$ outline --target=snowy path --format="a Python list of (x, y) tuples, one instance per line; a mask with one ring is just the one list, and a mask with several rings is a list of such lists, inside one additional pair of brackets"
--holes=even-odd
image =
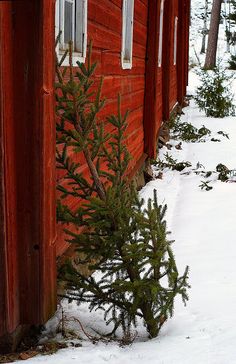
[[(161, 182), (151, 182), (142, 193), (151, 195), (149, 190), (156, 187), (162, 197), (172, 210), (169, 214), (170, 228), (176, 241), (174, 247), (179, 266), (190, 265), (190, 280), (192, 287), (190, 291), (190, 300), (185, 310), (179, 302), (176, 308), (174, 319), (167, 324), (162, 333), (155, 363), (194, 363), (198, 364), (203, 363), (216, 364), (236, 363), (236, 226), (235, 222), (236, 210), (236, 184), (216, 181), (212, 184), (213, 190), (208, 192), (200, 190), (198, 186), (203, 178), (192, 174), (188, 176), (182, 176), (177, 172), (169, 172)], [(183, 151), (175, 151), (171, 154), (180, 161), (188, 159), (194, 166), (198, 161), (205, 166), (206, 170), (214, 170), (218, 163), (222, 163), (233, 169), (236, 165), (236, 118), (227, 118), (223, 120), (207, 119), (194, 108), (188, 108), (184, 118), (199, 127), (203, 124), (214, 132), (223, 130), (229, 133), (230, 139), (222, 139), (222, 143), (192, 143), (183, 145)], [(175, 206), (172, 205), (175, 198)]]
[[(202, 191), (198, 186), (204, 178), (193, 174), (183, 175), (175, 171), (166, 171), (162, 180), (158, 179), (149, 183), (141, 192), (142, 197), (148, 198), (152, 196), (154, 187), (158, 190), (159, 202), (165, 202), (168, 206), (167, 219), (169, 228), (175, 241), (173, 246), (179, 271), (183, 271), (186, 265), (190, 265), (190, 283), (192, 287), (189, 292), (190, 300), (185, 308), (178, 299), (176, 303), (174, 317), (165, 324), (158, 339), (147, 341), (144, 330), (139, 327), (139, 336), (136, 341), (131, 347), (121, 348), (115, 344), (106, 345), (102, 344), (93, 345), (83, 340), (81, 348), (70, 348), (62, 350), (51, 356), (34, 357), (26, 363), (46, 363), (69, 364), (77, 362), (81, 364), (101, 364), (109, 362), (109, 364), (149, 364), (236, 364), (236, 207), (236, 183), (223, 183), (216, 180), (210, 183), (214, 189), (208, 192)], [(223, 163), (231, 169), (236, 168), (236, 118), (214, 119), (207, 119), (193, 106), (186, 109), (184, 119), (199, 127), (203, 124), (213, 131), (214, 137), (219, 129), (229, 133), (230, 139), (220, 137), (221, 142), (193, 143), (183, 143), (183, 149), (178, 151), (174, 147), (169, 153), (180, 161), (189, 160), (194, 167), (198, 161), (204, 165), (206, 170), (214, 170), (218, 163)], [(90, 314), (85, 306), (77, 308), (76, 304), (70, 304), (65, 307), (67, 316), (80, 318), (87, 329), (91, 327), (102, 330), (104, 326), (101, 316), (96, 313)], [(58, 321), (55, 317), (49, 326), (55, 327)], [(161, 155), (167, 152), (162, 150)]]

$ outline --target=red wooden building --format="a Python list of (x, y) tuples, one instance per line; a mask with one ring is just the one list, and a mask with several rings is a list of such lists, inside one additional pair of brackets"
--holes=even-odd
[(55, 162), (54, 63), (54, 53), (55, 35), (61, 29), (62, 35), (57, 51), (60, 54), (66, 47), (69, 39), (73, 39), (74, 49), (74, 58), (86, 63), (88, 40), (93, 39), (93, 59), (98, 61), (96, 77), (104, 76), (103, 92), (107, 100), (102, 117), (116, 112), (117, 93), (122, 93), (122, 110), (130, 109), (127, 146), (134, 157), (130, 166), (131, 175), (135, 174), (147, 158), (155, 158), (158, 132), (162, 122), (168, 119), (177, 104), (182, 105), (185, 97), (188, 73), (188, 40), (190, 9), (190, 0), (28, 0), (0, 1), (0, 352), (14, 347), (28, 326), (42, 324), (53, 314), (56, 308), (56, 256), (63, 254), (67, 247), (64, 241), (61, 227), (57, 226), (55, 217), (56, 179), (62, 179), (60, 175), (56, 176)]

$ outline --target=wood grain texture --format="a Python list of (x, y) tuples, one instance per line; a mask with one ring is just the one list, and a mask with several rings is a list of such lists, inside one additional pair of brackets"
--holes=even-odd
[(14, 82), (13, 75), (13, 57), (11, 45), (13, 40), (12, 25), (12, 2), (2, 2), (0, 5), (0, 45), (1, 49), (0, 58), (1, 76), (0, 93), (1, 113), (0, 117), (1, 133), (1, 150), (2, 154), (1, 163), (1, 229), (0, 248), (1, 252), (0, 257), (0, 275), (1, 279), (0, 298), (0, 336), (13, 331), (19, 323), (20, 318), (19, 295), (19, 287), (17, 245), (17, 216), (16, 212), (17, 208), (16, 185), (15, 152), (14, 140), (15, 142), (13, 117), (14, 113), (14, 102), (13, 86)]
[(178, 34), (178, 42), (177, 65), (177, 76), (178, 80), (177, 83), (178, 87), (177, 94), (178, 103), (181, 105), (183, 104), (186, 93), (186, 86), (187, 84), (186, 75), (188, 72), (188, 58), (187, 52), (186, 43), (188, 43), (188, 33), (189, 11), (189, 0), (179, 0), (179, 11)]
[[(40, 324), (45, 322), (56, 309), (56, 254), (61, 256), (67, 247), (62, 226), (55, 222), (55, 178), (63, 184), (67, 184), (61, 171), (55, 172), (54, 54), (55, 0), (21, 1), (0, 1), (0, 194), (0, 337), (12, 333), (22, 324)], [(94, 89), (98, 84), (100, 77), (104, 75), (103, 95), (106, 99), (106, 105), (98, 116), (98, 122), (105, 121), (108, 115), (117, 113), (117, 94), (121, 93), (122, 103), (122, 113), (129, 110), (126, 140), (127, 146), (133, 157), (129, 166), (128, 174), (131, 178), (147, 157), (155, 157), (158, 131), (163, 120), (167, 120), (171, 110), (177, 101), (183, 103), (188, 77), (188, 49), (190, 0), (165, 0), (162, 67), (157, 67), (158, 55), (160, 0), (135, 0), (134, 21), (133, 66), (131, 70), (122, 70), (121, 65), (122, 0), (88, 0), (88, 38), (93, 40), (93, 49), (92, 60), (98, 63), (96, 71)], [(173, 63), (174, 33), (174, 17), (179, 16), (177, 67)], [(80, 168), (86, 178), (90, 177), (83, 155), (74, 155), (71, 149), (70, 156), (81, 164)], [(77, 208), (78, 200), (69, 198), (66, 203), (73, 208)], [(107, 131), (114, 132), (113, 128), (106, 124)]]
[[(157, 67), (158, 59), (159, 26), (160, 14), (160, 0), (149, 1), (145, 0), (136, 0), (134, 11), (133, 62), (132, 70), (122, 70), (120, 54), (121, 50), (122, 14), (122, 1), (115, 1), (102, 0), (98, 3), (94, 0), (90, 0), (88, 8), (88, 36), (93, 42), (93, 59), (99, 63), (96, 73), (94, 88), (97, 87), (100, 76), (104, 75), (104, 82), (102, 94), (106, 99), (106, 106), (99, 114), (98, 119), (104, 121), (108, 115), (117, 113), (117, 94), (120, 93), (122, 97), (122, 113), (130, 109), (127, 144), (129, 149), (133, 156), (133, 160), (130, 164), (130, 170), (135, 169), (135, 165), (145, 152), (150, 158), (155, 158), (158, 133), (162, 122), (169, 119), (170, 114), (179, 99), (184, 97), (186, 89), (188, 43), (187, 34), (189, 15), (181, 1), (171, 0), (165, 1), (164, 12), (163, 46), (162, 67)], [(174, 26), (176, 15), (179, 19), (177, 64), (174, 66)], [(81, 163), (80, 171), (88, 178), (89, 174), (83, 156), (73, 156), (74, 160)], [(58, 245), (57, 252), (63, 252), (62, 244), (61, 227), (58, 227)], [(63, 172), (59, 171), (56, 178), (63, 184)], [(70, 198), (66, 201), (70, 207), (76, 206), (76, 202)], [(184, 4), (189, 4), (189, 0), (184, 0)]]
[[(6, 311), (7, 306), (6, 297), (7, 293), (6, 276), (6, 236), (5, 213), (5, 197), (4, 174), (4, 137), (3, 122), (4, 118), (3, 111), (3, 92), (2, 94), (3, 86), (3, 77), (2, 70), (3, 66), (2, 51), (0, 57), (0, 278), (1, 276), (0, 283), (0, 337), (4, 335), (6, 331), (6, 326), (7, 322)], [(2, 34), (4, 9), (0, 7), (0, 43), (1, 51), (3, 48), (3, 43)]]
[(54, 1), (46, 1), (32, 2), (28, 0), (13, 2), (0, 2), (1, 84), (1, 149), (4, 153), (4, 158), (1, 158), (1, 205), (3, 206), (1, 220), (2, 227), (0, 243), (1, 257), (1, 268), (5, 273), (1, 274), (0, 301), (0, 336), (4, 334), (11, 334), (20, 324), (40, 324), (45, 322), (56, 309), (56, 260), (54, 243), (55, 237), (55, 137), (54, 110), (54, 33), (50, 30), (54, 29)]
[[(89, 0), (88, 5), (88, 37), (93, 43), (93, 60), (98, 62), (98, 66), (96, 70), (95, 85), (95, 89), (102, 74), (104, 77), (104, 82), (102, 94), (106, 99), (106, 104), (104, 108), (98, 115), (98, 119), (105, 121), (107, 117), (112, 114), (117, 114), (117, 97), (119, 92), (121, 95), (121, 105), (122, 113), (129, 109), (127, 144), (129, 150), (133, 156), (129, 170), (134, 169), (138, 160), (142, 157), (144, 150), (143, 106), (144, 102), (145, 82), (145, 68), (148, 14), (147, 1), (135, 0), (134, 15), (133, 54), (133, 66), (131, 70), (123, 70), (121, 66), (122, 21), (122, 5), (123, 1), (114, 1), (102, 0), (98, 2), (94, 0)], [(66, 239), (62, 231), (62, 227), (58, 225), (57, 254), (61, 254), (68, 246), (62, 242)], [(72, 156), (72, 158), (81, 163), (80, 170), (83, 170), (84, 174), (88, 178), (89, 174), (83, 156)], [(59, 171), (57, 174), (57, 179), (64, 185), (63, 177), (63, 173)], [(66, 201), (72, 209), (77, 202), (70, 198)]]
[(156, 112), (159, 104), (161, 108), (162, 100), (162, 93), (158, 91), (160, 91), (160, 82), (161, 70), (158, 69), (158, 48), (159, 36), (160, 0), (154, 0), (151, 2), (149, 2), (148, 15), (149, 13), (148, 22), (148, 40), (147, 47), (146, 70), (145, 84), (144, 125), (144, 133), (145, 139), (144, 146), (144, 150), (150, 158), (155, 158), (156, 154), (156, 148), (157, 130), (160, 125), (161, 121), (160, 115)]

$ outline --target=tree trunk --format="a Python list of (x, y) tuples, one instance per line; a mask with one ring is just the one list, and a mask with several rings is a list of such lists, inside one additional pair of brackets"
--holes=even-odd
[(211, 15), (210, 30), (209, 29), (208, 43), (206, 57), (204, 68), (207, 69), (213, 69), (216, 65), (216, 58), (217, 46), (219, 29), (220, 17), (222, 0), (214, 0), (213, 2)]
[(149, 333), (151, 339), (157, 337), (160, 329), (160, 324), (154, 316), (152, 308), (150, 303), (146, 302), (146, 300), (144, 300), (144, 301), (140, 307), (141, 310), (143, 315), (143, 318), (146, 324), (148, 333)]
[(227, 40), (227, 52), (230, 52), (230, 42), (231, 26), (231, 20), (229, 16), (231, 13), (231, 2), (228, 3), (228, 14), (227, 11), (227, 4), (225, 1), (226, 17), (226, 24)]
[(205, 53), (206, 43), (207, 28), (208, 14), (208, 0), (205, 0), (204, 15), (204, 22), (203, 31), (202, 42), (201, 53)]

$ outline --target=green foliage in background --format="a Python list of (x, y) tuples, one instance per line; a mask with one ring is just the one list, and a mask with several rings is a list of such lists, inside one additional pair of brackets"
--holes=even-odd
[(201, 84), (197, 89), (196, 96), (194, 98), (201, 111), (202, 109), (205, 113), (209, 117), (221, 118), (232, 115), (235, 115), (235, 107), (233, 103), (233, 95), (230, 88), (231, 82), (231, 76), (227, 75), (225, 70), (218, 66), (211, 71), (205, 70), (201, 70), (199, 73)]

